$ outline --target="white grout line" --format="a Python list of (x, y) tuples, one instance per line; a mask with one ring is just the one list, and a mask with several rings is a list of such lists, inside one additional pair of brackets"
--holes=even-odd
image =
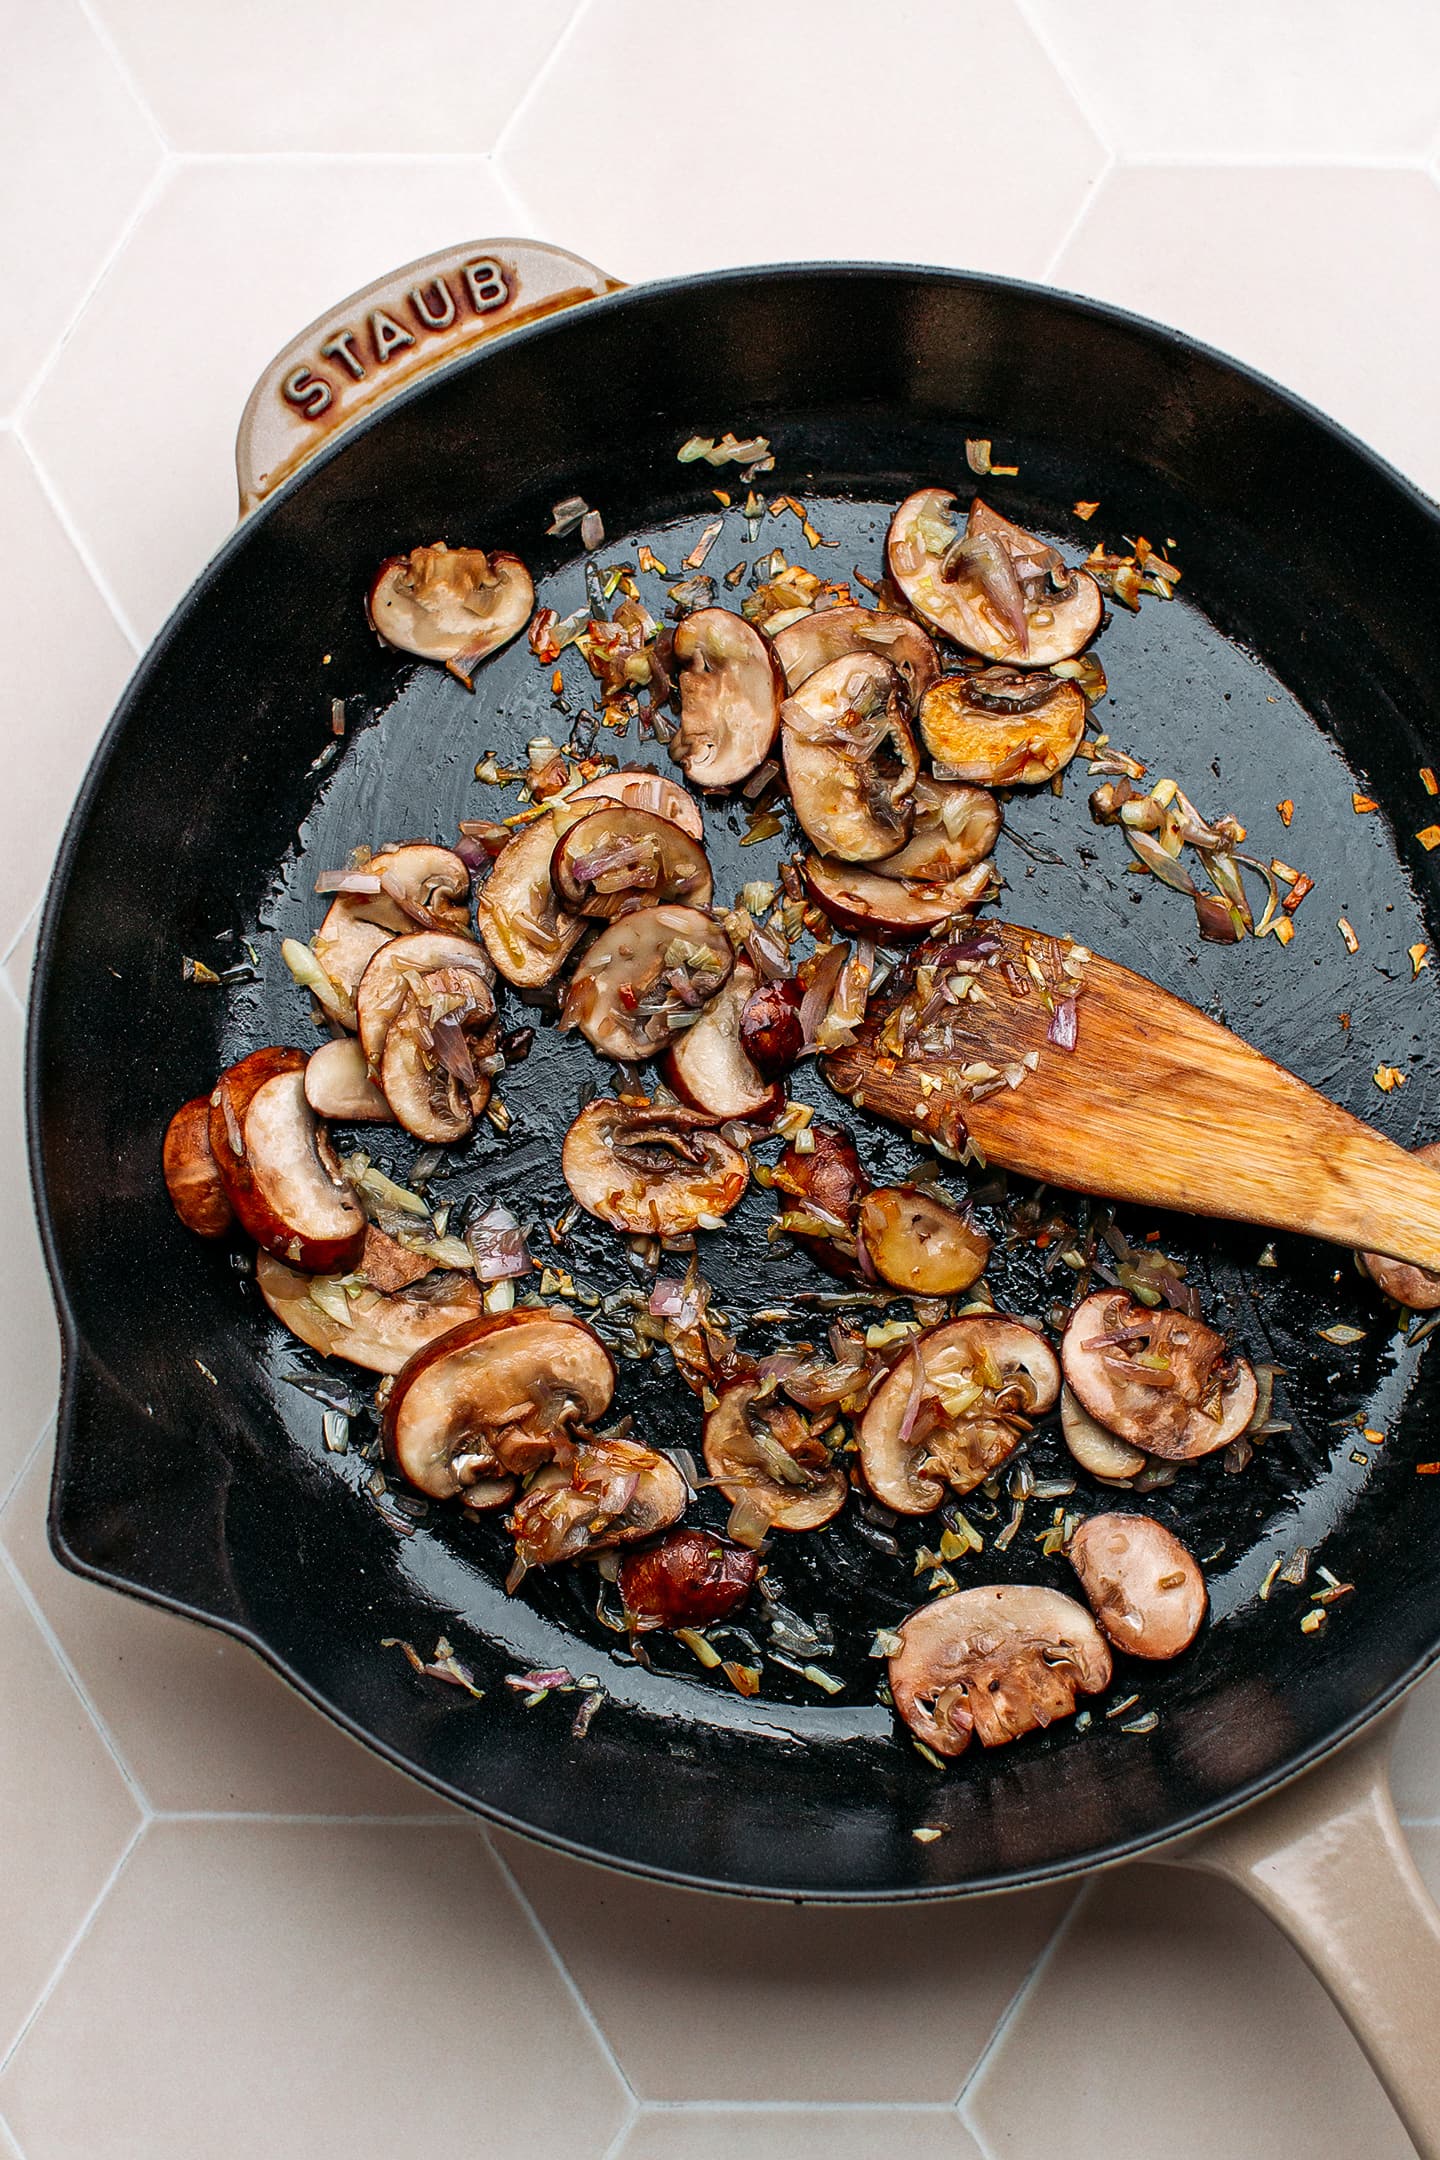
[[(23, 1028), (26, 1012), (25, 1002), (9, 977), (8, 970), (0, 964), (0, 984), (11, 1000)], [(0, 1502), (3, 1502), (3, 1495), (0, 1495)]]
[(16, 436), (59, 524), (100, 596), (108, 607), (119, 629), (138, 657), (144, 651), (148, 640), (139, 634), (52, 480), (44, 464), (26, 437), (23, 427), (17, 422), (15, 430)]
[(1116, 146), (1105, 123), (1091, 110), (1084, 92), (1072, 72), (1068, 55), (1053, 45), (1045, 19), (1035, 14), (1028, 0), (1015, 0), (1022, 20), (1059, 78), (1081, 118), (1112, 162)]
[(114, 39), (107, 25), (89, 0), (76, 0), (80, 11), (97, 42), (101, 46), (117, 75), (129, 92), (141, 115), (152, 131), (162, 152), (168, 152), (172, 147), (161, 123), (127, 58)]
[(631, 2133), (644, 2111), (630, 2094), (624, 2118), (615, 2135), (600, 2156), (600, 2160), (617, 2160), (629, 2139)]
[(956, 2115), (989, 2160), (991, 2149), (972, 2118), (969, 2101), (982, 2082), (991, 2061), (1046, 1973), (1061, 1944), (1070, 1931), (1080, 1910), (1089, 1900), (1100, 1877), (1093, 1876), (1081, 1885), (1069, 1907), (1023, 1978), (966, 2078), (954, 2103)]
[(49, 2002), (76, 1952), (88, 1935), (101, 1909), (128, 1863), (147, 1826), (142, 1822), (137, 1824), (125, 1846), (44, 1986), (8, 2051), (0, 2056), (0, 2078), (2, 2078), (24, 2042), (30, 2030)]
[(22, 1482), (54, 1432), (54, 1414), (48, 1412), (33, 1442), (26, 1451), (8, 1484), (0, 1485), (0, 1549), (4, 1543), (4, 1517)]
[(529, 109), (552, 72), (560, 55), (573, 40), (579, 24), (591, 10), (594, 0), (581, 0), (516, 102), (495, 140), (491, 153), (498, 166), (506, 143), (519, 121)]
[(43, 895), (35, 903), (22, 922), (0, 960), (0, 965), (8, 972), (10, 963), (22, 941), (33, 924), (37, 923), (43, 904)]
[(0, 2112), (0, 2148), (7, 2154), (13, 2154), (15, 2160), (26, 2160), (15, 2132), (4, 2115)]
[(0, 1566), (9, 1574), (23, 1603), (42, 1636), (63, 1675), (67, 1679), (102, 1743), (113, 1760), (123, 1782), (142, 1817), (141, 1828), (152, 1819), (154, 1812), (134, 1773), (125, 1758), (119, 1743), (82, 1682), (50, 1623), (9, 1552), (0, 1546)]
[(846, 2116), (888, 2114), (898, 2111), (948, 2117), (954, 2113), (954, 2101), (922, 2101), (900, 2098), (844, 2101), (767, 2099), (747, 2100), (702, 2098), (686, 2100), (642, 2101), (639, 2108), (642, 2115), (682, 2115), (700, 2113), (744, 2115), (770, 2114)]
[(1043, 282), (1053, 283), (1059, 264), (1086, 220), (1091, 210), (1111, 176), (1117, 169), (1117, 159), (1113, 152), (1107, 151), (1104, 163), (1087, 189), (1047, 261), (1043, 275)]

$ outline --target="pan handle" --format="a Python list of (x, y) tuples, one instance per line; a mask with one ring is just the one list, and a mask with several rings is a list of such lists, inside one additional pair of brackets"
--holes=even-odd
[(486, 240), (453, 247), (409, 263), (318, 317), (270, 362), (249, 397), (238, 429), (236, 457), (241, 515), (253, 509), (301, 464), (354, 420), (446, 360), (494, 336), (575, 304), (623, 289), (622, 283), (570, 252), (533, 240)]
[(1391, 1713), (1303, 1778), (1217, 1826), (1165, 1850), (1164, 1861), (1222, 1877), (1246, 1892), (1291, 1940), (1330, 1993), (1366, 2053), (1422, 2159), (1440, 2160), (1440, 2052), (1435, 2043), (1435, 2005), (1440, 1999), (1440, 1915), (1419, 1875), (1397, 1819), (1390, 1788), (1389, 1761), (1396, 1720)]

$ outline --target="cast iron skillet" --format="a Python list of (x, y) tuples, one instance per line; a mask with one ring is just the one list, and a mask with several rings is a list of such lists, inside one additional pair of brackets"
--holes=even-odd
[[(888, 509), (917, 483), (966, 484), (964, 440), (989, 435), (1021, 475), (991, 488), (998, 506), (1076, 549), (1127, 533), (1177, 543), (1182, 597), (1106, 629), (1112, 736), (1318, 880), (1291, 948), (1198, 946), (1185, 901), (1124, 875), (1125, 848), (1085, 817), (1083, 777), (1010, 806), (1007, 913), (1081, 938), (1198, 1002), (1406, 1145), (1440, 1131), (1430, 978), (1412, 984), (1406, 947), (1429, 938), (1435, 872), (1413, 836), (1432, 816), (1417, 774), (1440, 739), (1430, 592), (1440, 580), (1440, 518), (1375, 456), (1273, 385), (1179, 336), (1090, 303), (998, 280), (906, 268), (800, 267), (705, 276), (598, 299), (476, 348), (365, 416), (279, 487), (216, 556), (146, 658), (109, 729), (68, 829), (44, 918), (32, 1003), (28, 1093), (38, 1205), (66, 1341), (51, 1537), (68, 1567), (234, 1633), (361, 1739), (447, 1796), (564, 1849), (680, 1883), (827, 1900), (909, 1899), (1031, 1883), (1135, 1854), (1208, 1824), (1330, 1752), (1423, 1671), (1440, 1648), (1440, 1580), (1432, 1560), (1440, 1485), (1414, 1473), (1432, 1454), (1439, 1373), (1335, 1249), (1285, 1238), (1259, 1271), (1263, 1233), (1171, 1219), (1156, 1226), (1248, 1350), (1288, 1367), (1280, 1401), (1294, 1428), (1235, 1478), (1208, 1463), (1152, 1503), (1209, 1560), (1215, 1623), (1176, 1666), (1123, 1671), (1094, 1718), (938, 1773), (897, 1737), (866, 1654), (871, 1628), (917, 1601), (912, 1535), (890, 1556), (850, 1524), (781, 1547), (775, 1569), (793, 1609), (833, 1625), (845, 1691), (832, 1702), (780, 1664), (747, 1702), (664, 1644), (650, 1673), (618, 1661), (571, 1575), (503, 1595), (503, 1539), (432, 1513), (402, 1536), (363, 1456), (325, 1452), (319, 1403), (280, 1378), (319, 1367), (273, 1326), (233, 1253), (192, 1241), (171, 1216), (157, 1169), (168, 1114), (247, 1047), (315, 1039), (274, 934), (314, 927), (313, 875), (362, 839), (451, 836), (458, 815), (495, 813), (474, 761), (568, 726), (522, 640), (482, 671), (473, 701), (445, 676), (378, 647), (361, 602), (379, 558), (433, 537), (515, 547), (562, 614), (584, 593), (576, 541), (544, 538), (551, 503), (578, 492), (604, 510), (610, 562), (646, 538), (674, 568), (734, 475), (675, 461), (693, 431), (769, 434), (779, 457), (767, 490), (794, 489), (837, 548), (811, 559), (829, 575), (877, 574)], [(515, 1127), (462, 1150), (449, 1186), (559, 1213), (558, 1142), (594, 1061), (547, 1029), (505, 1086)], [(740, 1315), (817, 1281), (800, 1260), (768, 1262), (758, 1193), (705, 1261), (725, 1308)], [(1304, 1544), (1355, 1592), (1314, 1636), (1299, 1629), (1314, 1583), (1258, 1595), (1273, 1562)], [(505, 1675), (554, 1665), (599, 1676), (607, 1697), (586, 1739), (571, 1738), (572, 1695), (527, 1708)], [(667, 1437), (697, 1424), (692, 1399), (651, 1365), (624, 1368), (622, 1405)], [(418, 1678), (384, 1637), (429, 1647), (443, 1631), (475, 1672), (484, 1703)], [(963, 1566), (963, 1581), (1025, 1576), (1067, 1585), (1065, 1564), (1037, 1557), (1043, 1509), (1011, 1548)], [(723, 811), (708, 819), (721, 896), (774, 861)], [(224, 966), (258, 930), (258, 979), (227, 993), (181, 984), (182, 953)], [(778, 546), (807, 560), (794, 519), (771, 521), (753, 546), (732, 511), (708, 571)], [(1042, 1311), (1054, 1285), (1014, 1256), (991, 1276), (1002, 1304)], [(626, 1279), (612, 1241), (580, 1232), (566, 1264), (605, 1290)], [(861, 1137), (874, 1169), (903, 1173), (910, 1144), (876, 1128)], [(1362, 1344), (1337, 1351), (1316, 1334), (1335, 1320), (1366, 1328)], [(1408, 1086), (1382, 1098), (1369, 1075), (1381, 1061), (1407, 1067)], [(1067, 1463), (1050, 1435), (1033, 1448), (1041, 1475)], [(348, 730), (331, 757), (330, 698), (341, 696)], [(1361, 940), (1352, 958), (1334, 926), (1343, 912)], [(1089, 528), (1068, 506), (1101, 501)], [(1357, 817), (1352, 787), (1382, 806)]]

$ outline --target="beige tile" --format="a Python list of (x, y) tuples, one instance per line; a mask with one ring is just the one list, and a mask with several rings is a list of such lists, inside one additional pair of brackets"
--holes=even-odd
[(47, 1447), (28, 1469), (0, 1521), (0, 1535), (151, 1806), (164, 1811), (229, 1811), (327, 1815), (420, 1815), (454, 1819), (455, 1811), (349, 1738), (270, 1671), (254, 1653), (217, 1632), (99, 1588), (63, 1570), (49, 1552), (45, 1528), (52, 1453)]
[[(517, 213), (483, 159), (362, 161), (301, 159), (217, 162), (182, 168), (171, 177), (67, 342), (27, 419), (27, 440), (51, 477), (139, 635), (150, 637), (235, 520), (233, 441), (245, 400), (261, 367), (307, 322), (372, 279), (444, 243), (514, 228)], [(164, 352), (157, 349), (157, 323), (165, 325)]]
[(498, 1871), (481, 1835), (473, 1830), (160, 1823), (151, 1827), (0, 2082), (0, 2104), (29, 2160), (386, 2160), (417, 2153), (429, 2160), (471, 2160), (483, 2153), (529, 2160), (598, 2160), (624, 2121), (627, 2099), (584, 2020)]
[(0, 431), (0, 569), (12, 622), (22, 626), (21, 635), (6, 640), (4, 694), (6, 845), (0, 856), (0, 950), (12, 944), (43, 893), (65, 819), (97, 741), (134, 663), (134, 655), (58, 521), (27, 455), (14, 434)]
[(899, 2106), (870, 2109), (766, 2109), (728, 2110), (664, 2108), (639, 2115), (614, 2160), (903, 2160), (985, 2160), (979, 2148), (951, 2110), (916, 2110)]
[(1056, 265), (1055, 282), (1130, 307), (1197, 335), (1275, 376), (1367, 439), (1430, 492), (1440, 492), (1440, 406), (1434, 397), (1430, 356), (1440, 324), (1440, 189), (1421, 173), (1380, 170), (1168, 167), (1114, 171)]
[(5, 954), (3, 965), (5, 977), (22, 1012), (27, 1003), (39, 931), (42, 903), (37, 902)]
[(1023, 10), (1060, 63), (1089, 117), (1117, 150), (1179, 158), (1208, 154), (1335, 157), (1347, 153), (1423, 155), (1440, 123), (1440, 14), (1429, 0), (1386, 0), (1383, 6), (1361, 10), (1350, 0), (1304, 0), (1302, 31), (1293, 6), (1244, 0), (1206, 0), (1203, 9), (1158, 8), (1118, 11), (1102, 0), (1020, 0)]
[(0, 1245), (0, 1370), (4, 1376), (3, 1400), (0, 1404), (0, 1503), (55, 1408), (59, 1375), (59, 1335), (30, 1200), (30, 1181), (25, 1149), (22, 1073), (22, 1020), (8, 996), (0, 996), (0, 1188), (18, 1197)]
[(163, 154), (154, 130), (125, 85), (75, 0), (50, 0), (39, 9), (20, 0), (0, 0), (0, 49), (7, 57), (0, 71), (0, 287), (7, 295), (0, 349), (0, 415), (12, 410), (65, 327), (128, 221)]
[(920, 1909), (818, 1910), (696, 1895), (632, 1881), (506, 1837), (498, 1845), (604, 2028), (635, 2090), (645, 2099), (774, 2102), (948, 2101), (956, 2095), (1015, 1990), (1070, 1901), (1065, 1890)]
[(140, 1822), (140, 1811), (80, 1701), (42, 1638), (7, 1570), (0, 1563), (0, 1853), (0, 2062), (5, 2055)]
[[(500, 150), (500, 162), (545, 235), (632, 279), (759, 261), (879, 257), (1039, 275), (1102, 164), (1101, 149), (1051, 65), (1013, 9), (981, 0), (905, 0), (900, 44), (891, 46), (863, 0), (842, 0), (822, 10), (764, 0), (731, 0), (722, 20), (690, 10), (688, 37), (668, 0), (604, 0), (586, 10)], [(619, 161), (610, 156), (603, 116), (643, 109), (643, 121)], [(957, 102), (908, 95), (923, 83), (946, 84)], [(1024, 109), (1023, 149), (1016, 173), (1016, 113)]]
[(1434, 1672), (1411, 1691), (1399, 1718), (1391, 1766), (1391, 1782), (1397, 1808), (1403, 1819), (1440, 1822), (1440, 1671)]
[(1338, 2013), (1299, 1957), (1246, 1899), (1218, 1882), (1170, 1870), (1135, 1867), (1096, 1884), (967, 2099), (965, 2113), (996, 2160), (1241, 2160), (1413, 2160), (1412, 2147)]

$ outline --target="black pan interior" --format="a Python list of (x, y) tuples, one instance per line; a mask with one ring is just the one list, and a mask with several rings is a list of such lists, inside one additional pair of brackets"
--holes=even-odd
[[(1263, 1233), (1122, 1211), (1131, 1238), (1156, 1228), (1250, 1355), (1285, 1366), (1276, 1408), (1292, 1424), (1235, 1477), (1211, 1460), (1147, 1503), (1208, 1561), (1214, 1624), (1174, 1667), (1121, 1666), (1091, 1719), (938, 1773), (894, 1734), (869, 1639), (924, 1594), (913, 1560), (934, 1519), (878, 1542), (852, 1509), (824, 1534), (776, 1543), (772, 1575), (801, 1619), (834, 1629), (833, 1700), (773, 1656), (750, 1702), (667, 1643), (648, 1672), (622, 1661), (572, 1571), (504, 1596), (505, 1539), (437, 1512), (400, 1521), (363, 1454), (326, 1452), (319, 1403), (284, 1382), (319, 1365), (277, 1331), (230, 1252), (200, 1247), (172, 1219), (158, 1176), (159, 1139), (172, 1108), (250, 1046), (315, 1038), (277, 947), (319, 920), (310, 880), (360, 840), (452, 835), (456, 819), (516, 806), (472, 775), (485, 750), (514, 761), (590, 702), (581, 662), (565, 656), (567, 716), (522, 641), (482, 670), (476, 694), (379, 648), (363, 623), (362, 592), (380, 557), (437, 535), (516, 548), (562, 615), (584, 596), (577, 544), (544, 538), (551, 502), (581, 492), (605, 514), (603, 562), (632, 561), (642, 537), (675, 570), (734, 478), (674, 459), (691, 432), (767, 432), (779, 460), (763, 486), (802, 495), (829, 547), (812, 553), (787, 515), (750, 543), (734, 509), (705, 567), (716, 575), (777, 545), (829, 576), (878, 575), (887, 512), (916, 483), (965, 484), (964, 440), (989, 435), (1020, 477), (990, 485), (996, 505), (1076, 550), (1143, 532), (1183, 564), (1181, 597), (1105, 627), (1111, 738), (1316, 879), (1292, 945), (1203, 946), (1185, 900), (1127, 874), (1124, 843), (1089, 822), (1084, 776), (1011, 802), (1001, 856), (1009, 917), (1076, 936), (1203, 1006), (1405, 1145), (1440, 1130), (1429, 972), (1413, 981), (1407, 947), (1427, 939), (1435, 873), (1413, 834), (1432, 819), (1419, 774), (1437, 739), (1423, 595), (1440, 564), (1435, 513), (1371, 455), (1272, 387), (1173, 335), (1055, 294), (944, 273), (826, 269), (727, 275), (622, 295), (515, 337), (403, 398), (257, 513), (196, 586), (129, 691), (72, 824), (46, 917), (32, 1013), (31, 1110), (42, 1213), (68, 1340), (52, 1532), (69, 1565), (233, 1629), (360, 1735), (447, 1793), (511, 1825), (622, 1866), (756, 1892), (846, 1899), (937, 1894), (1033, 1879), (1140, 1848), (1295, 1770), (1405, 1683), (1436, 1651), (1440, 1600), (1431, 1560), (1436, 1371), (1334, 1248), (1284, 1237), (1262, 1271)], [(525, 1216), (561, 1212), (558, 1144), (582, 1088), (609, 1070), (542, 1025), (533, 1055), (503, 1083), (514, 1126), (455, 1152), (435, 1190), (498, 1193)], [(767, 1247), (768, 1197), (753, 1191), (704, 1264), (734, 1318), (824, 1285), (805, 1262)], [(1067, 1568), (1036, 1545), (1051, 1510), (1035, 1502), (1009, 1551), (991, 1549), (1009, 1503), (966, 1505), (987, 1549), (953, 1565), (961, 1583), (1022, 1577), (1067, 1587)], [(620, 1401), (643, 1431), (699, 1447), (697, 1406), (659, 1360), (623, 1366)], [(505, 1675), (554, 1665), (597, 1676), (606, 1697), (585, 1739), (571, 1737), (574, 1695), (527, 1705)], [(786, 840), (742, 848), (743, 816), (722, 808), (707, 819), (720, 897), (772, 869)], [(1003, 1305), (1042, 1313), (1064, 1291), (1045, 1253), (1002, 1251), (990, 1278)], [(1303, 1545), (1355, 1593), (1302, 1633), (1318, 1578), (1258, 1596), (1273, 1563)], [(476, 1675), (483, 1702), (416, 1676), (383, 1637), (430, 1647), (442, 1631)], [(573, 1233), (563, 1264), (604, 1293), (630, 1279), (617, 1245), (593, 1226)], [(225, 992), (182, 985), (181, 954), (226, 966), (244, 936), (258, 948), (258, 979)], [(910, 1141), (866, 1122), (860, 1145), (875, 1175), (905, 1175)], [(1072, 1468), (1049, 1428), (1030, 1445), (1039, 1478)], [(388, 1135), (375, 1152), (403, 1173), (414, 1148)], [(1410, 1076), (1388, 1097), (1370, 1079), (1380, 1063)], [(1317, 1334), (1338, 1321), (1366, 1332), (1342, 1349)], [(846, 1117), (811, 1071), (797, 1092)], [(815, 1316), (763, 1338), (819, 1338)], [(348, 716), (338, 751), (329, 730), (332, 696)], [(1082, 1476), (1076, 1507), (1112, 1503)]]

